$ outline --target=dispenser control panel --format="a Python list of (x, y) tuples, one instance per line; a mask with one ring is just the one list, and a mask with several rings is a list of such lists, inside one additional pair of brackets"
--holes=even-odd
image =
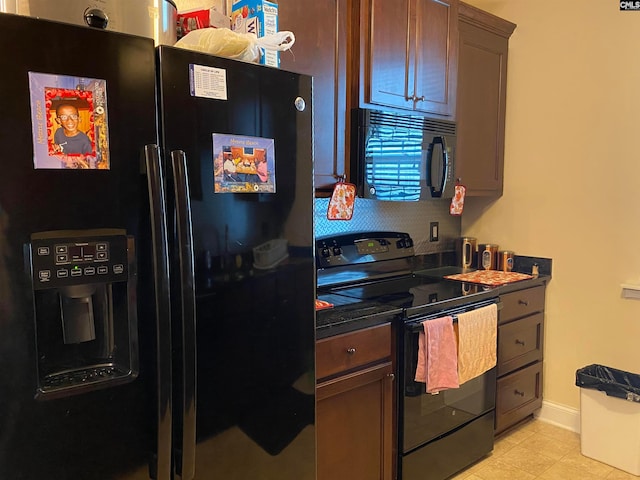
[(44, 289), (65, 286), (92, 283), (108, 283), (128, 280), (129, 271), (129, 241), (123, 230), (95, 230), (82, 232), (68, 231), (46, 232), (31, 234), (31, 261), (34, 289)]

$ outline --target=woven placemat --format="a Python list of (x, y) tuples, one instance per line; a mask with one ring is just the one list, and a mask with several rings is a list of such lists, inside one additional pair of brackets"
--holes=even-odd
[(532, 275), (516, 272), (508, 272), (493, 270), (477, 270), (472, 272), (450, 275), (443, 277), (447, 279), (455, 280), (472, 283), (477, 283), (485, 285), (496, 286), (519, 281), (534, 278)]

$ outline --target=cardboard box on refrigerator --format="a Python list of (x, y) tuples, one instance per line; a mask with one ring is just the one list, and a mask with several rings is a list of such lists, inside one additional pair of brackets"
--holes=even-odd
[[(278, 32), (278, 4), (264, 0), (238, 0), (233, 2), (232, 6), (231, 23), (231, 29), (239, 33), (249, 33), (254, 34), (258, 37), (273, 34)], [(278, 51), (262, 51), (259, 63), (275, 67), (279, 67), (280, 61)]]
[(230, 28), (230, 18), (221, 11), (218, 7), (215, 6), (210, 8), (196, 9), (184, 11), (178, 13), (178, 18), (179, 36), (181, 37), (193, 30), (212, 27), (215, 28)]

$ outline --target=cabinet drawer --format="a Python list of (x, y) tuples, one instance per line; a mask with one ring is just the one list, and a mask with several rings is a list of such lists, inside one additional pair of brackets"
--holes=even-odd
[(503, 323), (537, 312), (544, 310), (545, 292), (545, 285), (540, 286), (518, 291), (505, 294), (500, 296), (503, 307), (499, 315), (499, 323)]
[(532, 413), (542, 405), (542, 361), (498, 379), (497, 385), (496, 406), (496, 432), (501, 431), (525, 418)]
[(505, 324), (498, 326), (498, 376), (506, 374), (532, 362), (542, 360), (543, 356), (543, 313), (536, 313), (536, 314)]
[(320, 379), (346, 371), (380, 360), (390, 357), (391, 353), (391, 324), (386, 324), (319, 340), (316, 344), (316, 378)]

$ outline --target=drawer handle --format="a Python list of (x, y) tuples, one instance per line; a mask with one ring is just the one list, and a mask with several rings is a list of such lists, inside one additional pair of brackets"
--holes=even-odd
[(518, 395), (522, 397), (524, 397), (525, 393), (520, 391), (516, 389), (515, 391), (514, 389), (514, 395)]
[(524, 300), (518, 300), (518, 304), (525, 306), (528, 306), (529, 305), (528, 301)]
[(351, 347), (346, 350), (346, 352), (350, 355), (352, 355), (356, 353), (356, 348), (352, 347)]
[(392, 381), (395, 380), (395, 375), (394, 373), (390, 373), (386, 376)]
[(518, 339), (516, 339), (515, 342), (516, 346), (517, 345), (525, 346), (525, 342)]

